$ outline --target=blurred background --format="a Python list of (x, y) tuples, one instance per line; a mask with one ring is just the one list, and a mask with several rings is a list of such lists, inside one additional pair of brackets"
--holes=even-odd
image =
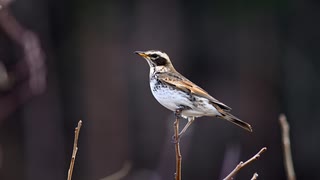
[(320, 133), (319, 129), (320, 95), (320, 53), (319, 49), (320, 35), (320, 2), (315, 0), (256, 0), (200, 0), (196, 1), (114, 0), (97, 1), (61, 0), (0, 0), (0, 180), (51, 180), (66, 179), (72, 151), (74, 130), (79, 119), (83, 120), (73, 178), (79, 180), (107, 179), (125, 166), (123, 174), (127, 180), (144, 179), (161, 180), (172, 179), (175, 168), (174, 146), (171, 141), (174, 118), (173, 113), (161, 106), (152, 96), (148, 83), (149, 68), (145, 60), (132, 53), (136, 50), (158, 49), (167, 52), (177, 70), (221, 101), (233, 108), (232, 113), (253, 125), (254, 133), (249, 133), (234, 125), (216, 118), (199, 118), (181, 140), (182, 156), (182, 176), (183, 180), (204, 179), (222, 179), (242, 160), (247, 160), (265, 146), (269, 149), (258, 160), (241, 170), (236, 179), (250, 179), (255, 171), (259, 174), (259, 179), (286, 179), (282, 153), (281, 132), (278, 120), (279, 113), (286, 113), (291, 129), (292, 153), (297, 179), (320, 179), (319, 171)]

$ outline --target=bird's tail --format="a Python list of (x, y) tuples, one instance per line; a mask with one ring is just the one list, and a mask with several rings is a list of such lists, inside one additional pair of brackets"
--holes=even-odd
[(227, 112), (225, 112), (223, 113), (225, 114), (219, 113), (223, 115), (219, 117), (226, 120), (227, 120), (239, 126), (248, 131), (252, 132), (252, 128), (251, 125), (239, 119), (231, 114)]
[(230, 113), (225, 111), (222, 109), (218, 107), (216, 107), (218, 111), (218, 112), (222, 115), (217, 117), (230, 121), (228, 122), (231, 122), (246, 130), (250, 132), (252, 132), (252, 128), (251, 125), (245, 122), (234, 116)]

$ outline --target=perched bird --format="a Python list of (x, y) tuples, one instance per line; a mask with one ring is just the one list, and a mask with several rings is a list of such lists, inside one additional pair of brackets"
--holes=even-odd
[(135, 51), (135, 53), (143, 57), (148, 63), (150, 67), (150, 87), (153, 95), (159, 103), (168, 109), (175, 112), (179, 110), (182, 117), (188, 119), (188, 122), (179, 134), (179, 138), (194, 121), (196, 117), (209, 116), (221, 118), (229, 121), (251, 132), (253, 131), (250, 125), (234, 116), (230, 112), (231, 108), (214, 98), (201, 88), (176, 71), (172, 64), (168, 55), (162, 51), (154, 50), (150, 50), (148, 51)]

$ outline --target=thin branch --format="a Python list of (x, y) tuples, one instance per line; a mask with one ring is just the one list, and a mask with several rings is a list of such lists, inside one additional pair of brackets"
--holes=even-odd
[(255, 172), (253, 176), (251, 179), (252, 180), (257, 180), (258, 176), (257, 172), (256, 174)]
[(69, 167), (67, 180), (71, 180), (72, 178), (72, 176), (75, 160), (78, 149), (77, 145), (78, 141), (79, 133), (80, 133), (80, 129), (82, 125), (82, 121), (80, 120), (78, 123), (77, 127), (75, 129), (74, 144), (73, 148), (72, 157), (70, 163), (70, 167)]
[(295, 180), (296, 178), (293, 164), (291, 150), (289, 132), (290, 128), (285, 115), (284, 114), (280, 114), (279, 119), (282, 131), (283, 152), (284, 156), (284, 164), (286, 171), (288, 180)]
[(179, 137), (179, 127), (180, 113), (178, 110), (176, 113), (176, 119), (174, 123), (174, 132), (175, 144), (176, 160), (176, 165), (175, 180), (181, 180), (181, 162), (182, 158), (180, 150)]
[(245, 162), (243, 164), (242, 160), (228, 176), (223, 179), (225, 180), (230, 180), (244, 167), (254, 161), (258, 159), (262, 153), (263, 153), (268, 149), (265, 147), (263, 147), (258, 153), (251, 158)]

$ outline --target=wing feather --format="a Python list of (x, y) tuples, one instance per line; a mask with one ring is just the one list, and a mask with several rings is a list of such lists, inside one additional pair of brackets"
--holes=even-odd
[(181, 75), (182, 74), (174, 75), (178, 73), (176, 71), (175, 74), (166, 72), (167, 73), (161, 73), (157, 74), (158, 79), (164, 83), (169, 84), (167, 85), (173, 86), (181, 90), (192, 94), (197, 96), (206, 98), (212, 102), (218, 105), (223, 109), (230, 112), (231, 108), (214, 98), (210, 95), (204, 90), (200, 87), (193, 83), (189, 80)]

